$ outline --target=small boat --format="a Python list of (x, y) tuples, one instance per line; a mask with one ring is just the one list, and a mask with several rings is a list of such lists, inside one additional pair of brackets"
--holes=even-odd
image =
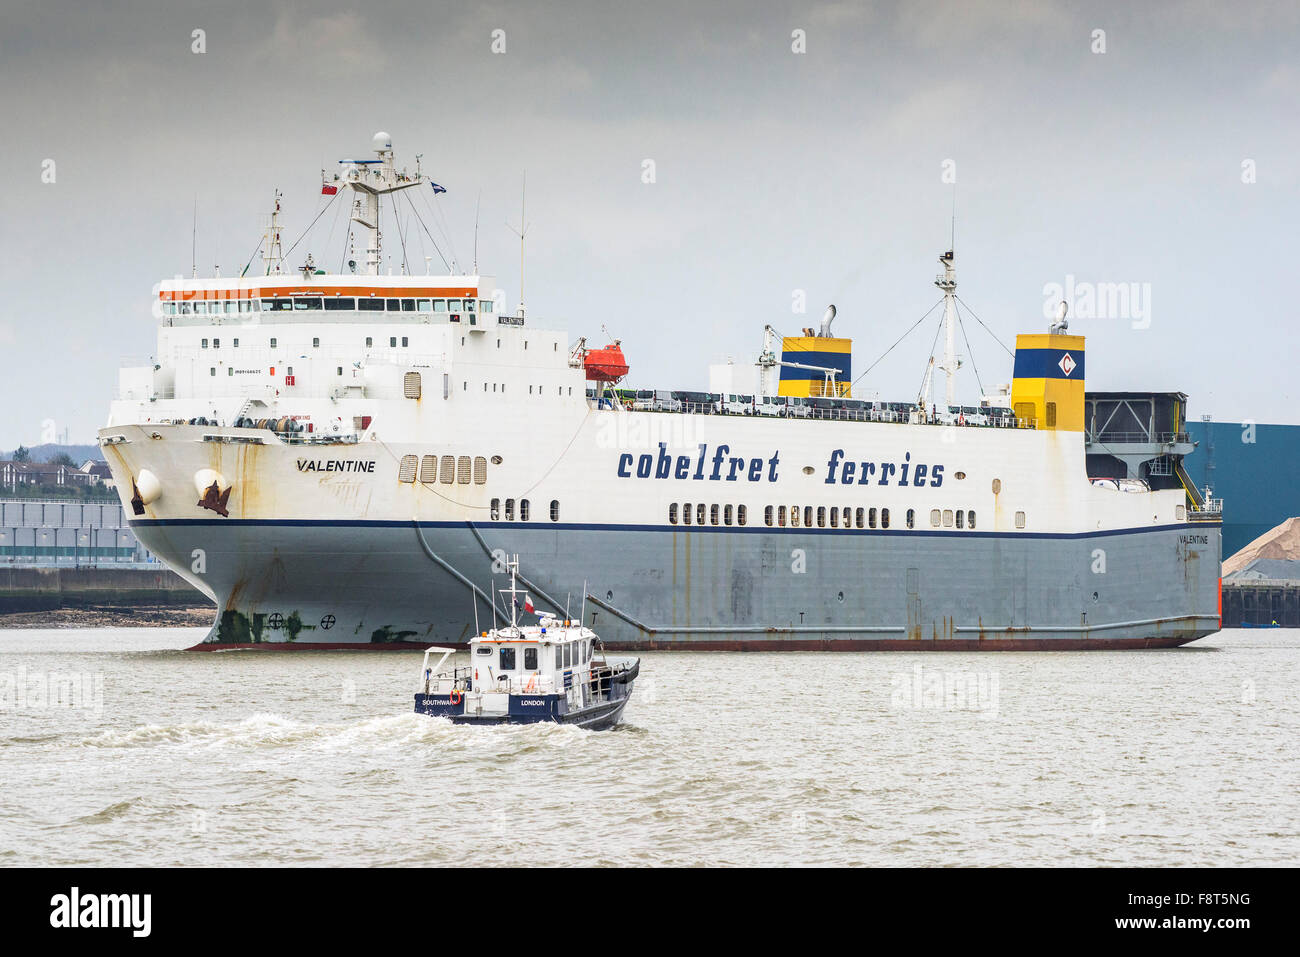
[(1240, 623), (1239, 627), (1244, 628), (1279, 628), (1281, 627), (1279, 623), (1275, 621), (1268, 623), (1258, 623), (1244, 622), (1244, 621)]
[[(598, 730), (614, 727), (620, 720), (639, 672), (639, 657), (607, 658), (596, 633), (579, 622), (542, 613), (536, 626), (518, 624), (520, 590), (516, 589), (517, 558), (510, 561), (511, 587), (500, 592), (510, 600), (511, 624), (481, 633), (469, 643), (469, 665), (444, 670), (445, 662), (458, 649), (434, 646), (424, 651), (420, 690), (415, 694), (414, 711), (433, 717), (447, 717), (455, 724), (522, 724), (548, 721)], [(526, 613), (532, 612), (531, 602), (525, 593), (523, 607)], [(430, 656), (439, 651), (442, 657), (431, 667)]]

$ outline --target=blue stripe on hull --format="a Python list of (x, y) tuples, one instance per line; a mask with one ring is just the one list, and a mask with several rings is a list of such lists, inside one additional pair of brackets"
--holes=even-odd
[[(889, 528), (773, 527), (751, 524), (746, 526), (552, 523), (548, 522), (493, 522), (474, 526), (485, 533), (493, 529), (556, 531), (643, 532), (718, 534), (738, 534), (864, 536), (1037, 539), (1055, 539), (1064, 540), (1150, 533), (1177, 529), (1202, 534), (1207, 530), (1205, 524), (1181, 523), (1072, 533), (1066, 532), (996, 531), (893, 527)], [(412, 528), (417, 524), (409, 520), (222, 519), (139, 519), (129, 523), (133, 529), (155, 526), (262, 526), (269, 527)], [(468, 523), (419, 521), (420, 529), (464, 529)]]

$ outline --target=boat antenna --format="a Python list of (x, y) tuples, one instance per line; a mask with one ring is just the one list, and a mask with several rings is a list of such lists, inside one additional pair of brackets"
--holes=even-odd
[(197, 194), (195, 194), (193, 210), (192, 229), (192, 278), (197, 278), (196, 243), (197, 219)]
[(581, 609), (580, 625), (585, 622), (585, 607), (587, 598), (588, 586), (588, 582), (584, 578), (583, 593)]
[(476, 637), (481, 634), (479, 623), (479, 616), (478, 611), (479, 598), (476, 588), (472, 592), (474, 610), (475, 626), (475, 635)]
[(528, 228), (526, 221), (526, 169), (523, 175), (523, 184), (521, 192), (521, 227), (517, 230), (507, 222), (508, 227), (520, 237), (520, 300), (518, 312), (518, 317), (523, 318), (525, 314), (524, 283), (525, 239)]
[(953, 186), (952, 199), (951, 228), (949, 249), (955, 253), (955, 216), (956, 194), (956, 184), (954, 180)]
[(473, 265), (475, 275), (478, 275), (477, 245), (479, 226), (479, 214), (481, 199), (481, 190), (480, 188), (476, 202), (474, 238)]

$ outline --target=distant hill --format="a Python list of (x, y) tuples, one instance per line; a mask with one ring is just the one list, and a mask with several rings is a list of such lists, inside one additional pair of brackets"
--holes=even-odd
[[(28, 447), (31, 462), (46, 462), (62, 453), (68, 454), (78, 467), (89, 458), (99, 461), (106, 461), (99, 446), (87, 444), (81, 445), (66, 445), (51, 443)], [(16, 450), (0, 451), (0, 459), (11, 460)]]

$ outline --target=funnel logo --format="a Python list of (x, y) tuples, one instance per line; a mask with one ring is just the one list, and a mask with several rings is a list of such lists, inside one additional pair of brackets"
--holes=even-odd
[(1069, 353), (1065, 353), (1058, 364), (1065, 376), (1069, 377), (1076, 366), (1076, 364)]

